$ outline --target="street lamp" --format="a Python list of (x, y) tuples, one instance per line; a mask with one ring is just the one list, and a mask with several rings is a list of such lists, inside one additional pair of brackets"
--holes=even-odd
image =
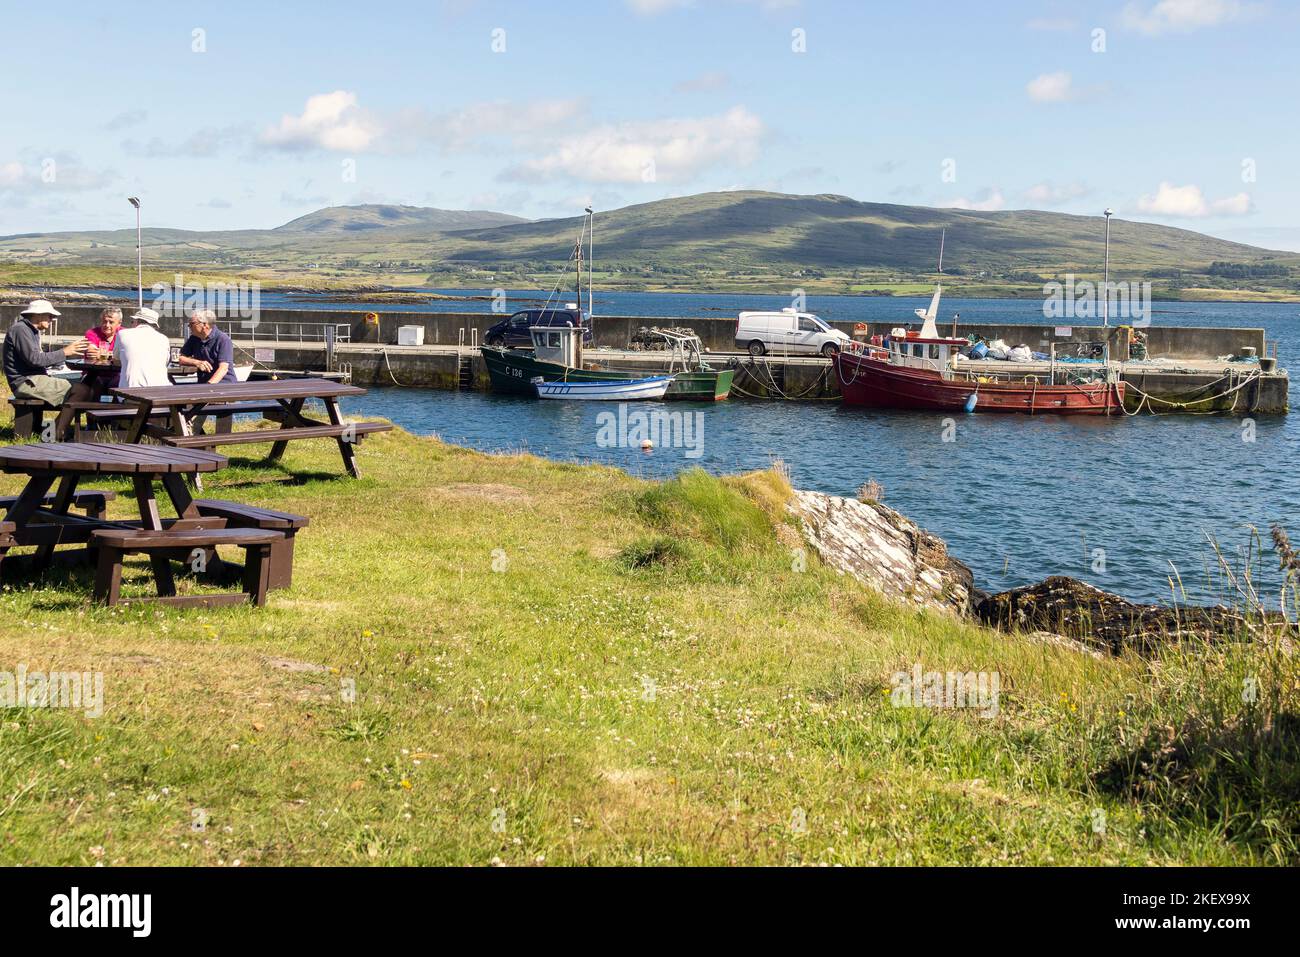
[(128, 197), (128, 201), (135, 208), (137, 220), (137, 268), (138, 290), (138, 308), (143, 308), (142, 275), (142, 254), (141, 231), (141, 204), (139, 198), (135, 197)]
[(1105, 261), (1103, 287), (1103, 326), (1108, 328), (1109, 283), (1108, 279), (1109, 271), (1109, 243), (1110, 219), (1114, 212), (1112, 208), (1105, 208), (1104, 215), (1106, 224), (1105, 239)]
[[(589, 322), (594, 320), (594, 302), (593, 281), (594, 259), (594, 215), (592, 206), (588, 206), (584, 208), (588, 219), (589, 238), (588, 249), (588, 308)], [(579, 290), (578, 301), (581, 305), (581, 290)]]

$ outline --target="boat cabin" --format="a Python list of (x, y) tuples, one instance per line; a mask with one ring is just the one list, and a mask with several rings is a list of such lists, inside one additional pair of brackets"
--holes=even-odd
[(582, 344), (585, 330), (566, 323), (560, 326), (535, 326), (530, 330), (535, 358), (540, 361), (555, 363), (569, 368), (580, 369), (582, 365)]
[(899, 328), (893, 330), (885, 342), (888, 352), (888, 361), (892, 365), (936, 371), (941, 373), (949, 369), (952, 360), (961, 348), (968, 346), (969, 342), (962, 338), (928, 337)]

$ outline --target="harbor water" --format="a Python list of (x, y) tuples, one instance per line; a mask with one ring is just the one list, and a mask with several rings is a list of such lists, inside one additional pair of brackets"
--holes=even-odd
[[(618, 466), (644, 477), (665, 477), (695, 466), (717, 473), (763, 468), (780, 458), (798, 487), (853, 497), (868, 479), (883, 485), (884, 501), (946, 540), (952, 552), (974, 570), (978, 587), (991, 591), (1027, 584), (1052, 574), (1069, 574), (1138, 601), (1232, 601), (1235, 591), (1220, 566), (1221, 557), (1238, 578), (1248, 569), (1264, 603), (1277, 608), (1280, 579), (1269, 543), (1269, 524), (1279, 522), (1300, 536), (1300, 418), (1292, 416), (1149, 416), (1108, 419), (1007, 415), (944, 415), (842, 408), (838, 403), (732, 401), (708, 405), (644, 403), (631, 408), (691, 413), (699, 431), (678, 432), (692, 441), (643, 451), (636, 442), (610, 443), (606, 404), (550, 402), (484, 394), (385, 388), (348, 403), (351, 414), (385, 416), (411, 431), (490, 452), (525, 451), (553, 458)], [(1281, 368), (1300, 346), (1300, 304), (1155, 303), (1154, 323), (1263, 327), (1278, 345)], [(622, 293), (613, 312), (640, 315), (699, 315), (702, 302), (724, 309), (780, 307), (780, 298)], [(809, 308), (828, 318), (863, 320), (910, 315), (912, 299), (810, 297)], [(1041, 303), (1013, 300), (946, 301), (942, 316), (958, 311), (970, 320), (1042, 322)]]
[[(646, 477), (666, 477), (693, 466), (720, 473), (767, 467), (777, 458), (785, 463), (796, 486), (851, 497), (869, 479), (884, 487), (884, 501), (946, 540), (952, 552), (974, 570), (978, 587), (991, 591), (1031, 583), (1053, 573), (1075, 576), (1135, 600), (1197, 602), (1235, 599), (1220, 559), (1240, 578), (1248, 569), (1264, 603), (1276, 608), (1280, 578), (1268, 540), (1269, 526), (1276, 521), (1300, 537), (1300, 416), (1187, 415), (1105, 419), (1009, 415), (944, 415), (841, 408), (837, 402), (797, 403), (734, 400), (705, 406), (643, 402), (634, 408), (692, 415), (691, 448), (664, 443), (650, 451), (609, 442), (604, 403), (543, 402), (525, 398), (384, 387), (346, 404), (349, 414), (385, 416), (408, 430), (490, 452), (525, 451), (558, 459), (614, 465)], [(1300, 303), (1153, 302), (1152, 325), (1262, 327), (1278, 348), (1279, 368), (1296, 367), (1300, 349)], [(742, 309), (778, 309), (791, 304), (788, 296), (596, 292), (596, 314), (656, 317), (733, 316)], [(426, 290), (454, 297), (414, 303), (346, 302), (311, 294), (262, 293), (263, 308), (490, 312), (493, 290)], [(908, 322), (923, 299), (809, 295), (805, 308), (830, 320)], [(944, 299), (939, 318), (1042, 325), (1045, 321), (1041, 299)], [(546, 291), (510, 291), (506, 311), (545, 301)]]

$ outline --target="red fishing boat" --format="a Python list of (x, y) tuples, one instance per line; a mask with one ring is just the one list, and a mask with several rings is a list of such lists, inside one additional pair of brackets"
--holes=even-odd
[(960, 368), (960, 350), (970, 345), (966, 339), (940, 337), (934, 323), (939, 296), (937, 290), (929, 310), (915, 310), (924, 321), (920, 332), (896, 329), (883, 342), (855, 343), (831, 357), (845, 404), (885, 408), (946, 411), (1043, 413), (1089, 415), (1109, 415), (1123, 412), (1125, 385), (1107, 365), (1095, 381), (1081, 381), (1077, 370), (1061, 370), (1055, 362), (1040, 372), (1007, 373)]

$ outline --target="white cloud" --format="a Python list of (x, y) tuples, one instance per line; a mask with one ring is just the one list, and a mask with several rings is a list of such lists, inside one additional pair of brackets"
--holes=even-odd
[(1257, 5), (1236, 0), (1160, 0), (1153, 5), (1135, 2), (1127, 4), (1123, 12), (1123, 22), (1125, 26), (1149, 35), (1156, 35), (1171, 32), (1186, 32), (1201, 28), (1216, 26), (1255, 14), (1259, 9)]
[(692, 5), (692, 0), (627, 0), (627, 5), (635, 12), (642, 15), (656, 15), (670, 10), (684, 8)]
[(1212, 201), (1208, 200), (1198, 185), (1175, 186), (1167, 182), (1161, 182), (1155, 195), (1144, 195), (1138, 199), (1137, 206), (1140, 212), (1161, 216), (1179, 218), (1197, 218), (1211, 216), (1246, 216), (1253, 211), (1253, 204), (1248, 193), (1244, 192)]
[[(672, 11), (696, 6), (695, 0), (625, 0), (626, 5), (637, 14), (645, 16), (652, 16)], [(798, 6), (801, 0), (732, 0), (733, 3), (750, 3), (766, 10), (780, 10)]]
[(240, 125), (221, 128), (203, 128), (184, 138), (164, 137), (155, 136), (146, 141), (128, 139), (122, 142), (122, 150), (129, 154), (141, 155), (152, 158), (211, 158), (229, 148), (233, 149), (247, 142), (251, 132), (250, 128)]
[(519, 103), (496, 101), (473, 104), (456, 112), (433, 116), (410, 113), (400, 118), (402, 129), (439, 142), (448, 148), (459, 149), (471, 148), (486, 139), (505, 138), (522, 144), (533, 140), (538, 135), (555, 134), (564, 126), (570, 126), (582, 116), (586, 106), (581, 99), (549, 99)]
[(33, 195), (61, 192), (86, 192), (106, 188), (118, 180), (119, 176), (114, 170), (94, 170), (85, 166), (75, 154), (61, 152), (40, 156), (32, 149), (20, 154), (25, 158), (0, 164), (0, 191), (11, 194), (23, 193)]
[(319, 208), (328, 204), (329, 198), (324, 195), (296, 195), (286, 191), (281, 191), (280, 200), (283, 205), (293, 207), (306, 207)]
[(703, 73), (675, 84), (673, 88), (674, 92), (683, 93), (700, 93), (715, 92), (726, 88), (730, 83), (730, 76), (721, 70)]
[(143, 109), (134, 109), (119, 113), (103, 125), (103, 129), (111, 132), (121, 130), (145, 122), (149, 114)]
[(1031, 19), (1026, 22), (1026, 27), (1031, 30), (1053, 32), (1059, 32), (1073, 30), (1078, 27), (1078, 21), (1070, 18), (1063, 18), (1041, 17)]
[(717, 116), (641, 121), (602, 125), (555, 140), (548, 152), (526, 160), (505, 171), (502, 178), (526, 181), (542, 181), (560, 178), (607, 183), (671, 182), (684, 180), (713, 165), (747, 165), (755, 160), (764, 128), (759, 118), (741, 106)]
[(1063, 70), (1055, 73), (1042, 74), (1036, 77), (1027, 84), (1026, 90), (1031, 100), (1038, 102), (1060, 102), (1070, 99), (1074, 94), (1071, 75)]
[(1005, 204), (1005, 198), (1001, 190), (997, 188), (982, 190), (975, 201), (962, 197), (945, 204), (947, 208), (977, 211), (996, 211), (1002, 209)]
[(1046, 181), (1034, 185), (1025, 191), (1024, 196), (1031, 203), (1044, 206), (1057, 206), (1088, 195), (1091, 191), (1087, 185), (1081, 182), (1058, 185)]
[(339, 90), (309, 97), (302, 113), (296, 116), (285, 113), (278, 125), (265, 129), (260, 138), (262, 143), (275, 148), (292, 151), (318, 149), (346, 152), (361, 152), (370, 147), (380, 133), (380, 124), (358, 106), (356, 93)]

